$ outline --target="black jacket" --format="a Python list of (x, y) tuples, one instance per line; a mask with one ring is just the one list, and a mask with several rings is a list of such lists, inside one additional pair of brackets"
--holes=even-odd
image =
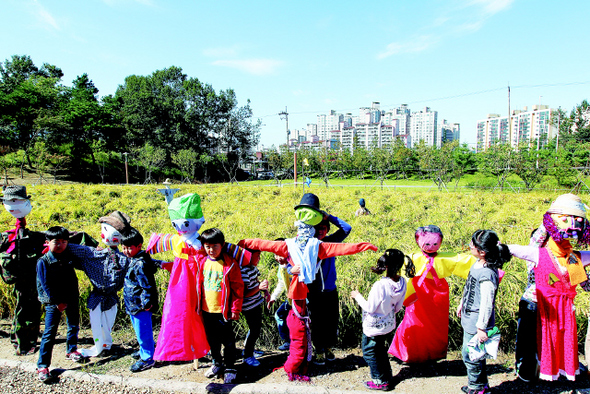
[(74, 268), (73, 257), (67, 250), (60, 254), (56, 258), (50, 251), (37, 260), (37, 289), (39, 301), (45, 304), (57, 305), (62, 303), (69, 304), (77, 303), (79, 296), (78, 279)]

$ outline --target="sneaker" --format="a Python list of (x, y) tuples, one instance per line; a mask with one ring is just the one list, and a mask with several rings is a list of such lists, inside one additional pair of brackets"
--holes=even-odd
[(51, 377), (50, 373), (48, 368), (40, 368), (38, 369), (37, 370), (37, 376), (39, 380), (43, 382), (47, 382)]
[(132, 358), (136, 360), (139, 360), (141, 358), (140, 355), (140, 351), (138, 350), (134, 352), (131, 355)]
[(260, 366), (260, 362), (253, 356), (244, 359), (244, 363), (252, 367), (256, 367)]
[(71, 352), (66, 354), (66, 359), (76, 362), (81, 363), (85, 361), (85, 359), (83, 355), (78, 351), (77, 350), (73, 352)]
[(319, 353), (317, 354), (316, 354), (314, 359), (313, 362), (314, 364), (319, 365), (325, 365), (325, 356), (323, 353)]
[(325, 352), (325, 357), (327, 361), (334, 361), (336, 358), (333, 352), (330, 348), (327, 348)]
[(288, 342), (286, 342), (282, 344), (278, 347), (279, 352), (280, 351), (289, 351), (290, 347), (290, 343)]
[(15, 354), (18, 356), (27, 356), (32, 355), (35, 353), (36, 349), (36, 347), (32, 347), (31, 349), (27, 350), (22, 350), (18, 348), (18, 345), (15, 346), (16, 350)]
[(369, 389), (374, 390), (389, 391), (390, 389), (389, 383), (376, 384), (372, 381), (368, 381), (364, 383), (364, 386)]
[(467, 394), (485, 394), (489, 392), (487, 389), (487, 386), (482, 389), (471, 389), (467, 386), (462, 386), (461, 389), (461, 391)]
[(131, 364), (130, 371), (133, 372), (138, 372), (146, 370), (151, 368), (155, 365), (155, 361), (153, 359), (143, 360), (140, 359), (132, 365)]
[(228, 369), (225, 371), (224, 378), (224, 384), (233, 384), (236, 378), (236, 370), (232, 369)]
[(263, 356), (264, 355), (264, 351), (259, 350), (255, 350), (254, 349), (253, 354), (255, 358), (259, 358)]
[(222, 372), (222, 367), (217, 365), (212, 365), (205, 373), (205, 377), (209, 378), (213, 378), (216, 376), (220, 375)]

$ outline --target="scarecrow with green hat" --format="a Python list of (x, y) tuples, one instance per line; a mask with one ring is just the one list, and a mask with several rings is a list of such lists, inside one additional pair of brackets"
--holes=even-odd
[(284, 366), (289, 380), (299, 380), (308, 381), (307, 368), (312, 356), (312, 347), (310, 338), (310, 318), (307, 310), (306, 301), (308, 290), (307, 285), (313, 282), (320, 267), (318, 263), (320, 260), (335, 256), (350, 255), (369, 250), (377, 251), (376, 247), (368, 242), (354, 243), (329, 243), (323, 242), (314, 237), (315, 233), (314, 226), (319, 224), (323, 219), (324, 214), (319, 208), (319, 199), (314, 194), (308, 193), (302, 197), (300, 204), (295, 207), (296, 220), (294, 224), (297, 230), (297, 235), (284, 241), (271, 241), (259, 239), (244, 239), (237, 244), (248, 249), (270, 252), (289, 259), (292, 267), (293, 278), (289, 288), (289, 298), (293, 300), (293, 306), (287, 319), (290, 335), (290, 343), (289, 356)]
[(200, 241), (199, 230), (205, 221), (201, 206), (201, 200), (198, 194), (190, 193), (174, 199), (168, 204), (168, 213), (173, 226), (178, 234), (172, 234), (152, 233), (146, 251), (151, 254), (172, 251), (174, 256), (174, 262), (162, 266), (170, 272), (170, 278), (162, 313), (162, 321), (154, 356), (154, 360), (165, 361), (186, 361), (197, 360), (207, 354), (209, 347), (205, 334), (201, 317), (196, 312), (196, 299), (197, 255), (205, 255)]

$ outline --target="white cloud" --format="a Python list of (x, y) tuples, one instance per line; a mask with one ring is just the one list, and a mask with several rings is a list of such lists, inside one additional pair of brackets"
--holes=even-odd
[(203, 50), (203, 55), (209, 57), (233, 57), (237, 56), (241, 48), (237, 45), (235, 45), (230, 47), (226, 47), (210, 48)]
[(510, 7), (515, 0), (470, 0), (469, 4), (473, 4), (482, 6), (485, 13), (491, 15), (495, 14), (506, 9)]
[(431, 35), (424, 35), (415, 37), (405, 42), (394, 42), (387, 45), (384, 51), (378, 54), (377, 57), (379, 59), (383, 59), (389, 57), (393, 55), (407, 53), (416, 53), (421, 52), (427, 49), (439, 41), (439, 38), (435, 37)]
[(212, 65), (233, 68), (254, 75), (265, 75), (274, 74), (278, 68), (284, 65), (282, 61), (271, 59), (244, 59), (240, 60), (234, 59), (236, 60), (218, 60), (213, 62)]
[(39, 2), (35, 0), (32, 4), (33, 4), (34, 8), (33, 12), (40, 23), (46, 28), (48, 27), (57, 30), (61, 30), (61, 29), (56, 20)]

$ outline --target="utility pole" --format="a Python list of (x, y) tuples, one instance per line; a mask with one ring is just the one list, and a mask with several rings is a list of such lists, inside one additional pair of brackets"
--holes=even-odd
[[(280, 118), (286, 120), (286, 135), (287, 139), (286, 141), (287, 153), (290, 149), (289, 140), (290, 133), (288, 123), (288, 114), (287, 107), (285, 107), (285, 111), (279, 113)], [(294, 186), (296, 186), (297, 180), (297, 152), (295, 149), (294, 154)]]
[[(279, 113), (280, 118), (286, 120), (286, 126), (287, 148), (289, 148), (289, 137), (290, 133), (288, 123), (288, 116), (287, 107), (285, 107), (285, 111)], [(284, 119), (283, 117), (284, 115)]]
[(128, 152), (124, 152), (123, 154), (125, 157), (125, 170), (126, 180), (126, 184), (129, 184), (128, 169)]

